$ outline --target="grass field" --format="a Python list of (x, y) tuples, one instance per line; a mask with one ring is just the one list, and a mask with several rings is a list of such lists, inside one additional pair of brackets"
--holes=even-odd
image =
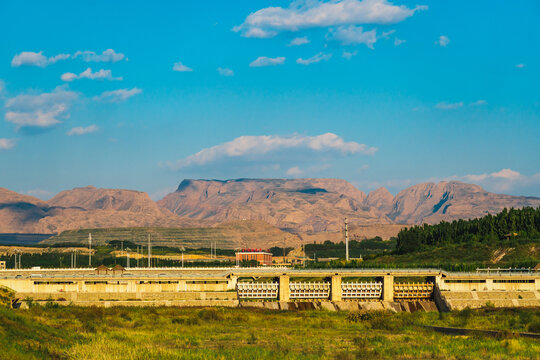
[[(353, 315), (343, 312), (308, 311), (302, 312), (281, 312), (264, 310), (212, 308), (207, 309), (185, 308), (94, 308), (56, 307), (52, 306), (34, 306), (27, 310), (0, 309), (0, 358), (5, 359), (357, 359), (535, 359), (540, 355), (540, 341), (512, 336), (512, 331), (540, 331), (540, 310), (503, 310), (499, 309), (469, 310), (445, 314), (433, 313), (407, 313), (391, 314), (378, 312)], [(502, 329), (508, 331), (500, 338), (443, 335), (424, 328), (423, 324), (455, 326), (482, 329)]]

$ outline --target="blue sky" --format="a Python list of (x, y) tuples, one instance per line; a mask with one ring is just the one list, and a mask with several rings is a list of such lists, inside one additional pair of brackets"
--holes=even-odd
[(63, 189), (87, 185), (144, 190), (156, 199), (173, 190), (183, 178), (292, 177), (329, 177), (346, 179), (365, 192), (385, 185), (393, 194), (410, 185), (423, 181), (458, 180), (480, 184), (491, 191), (540, 197), (540, 3), (536, 1), (387, 1), (383, 0), (287, 1), (127, 1), (4, 1), (0, 2), (0, 186), (46, 199)]

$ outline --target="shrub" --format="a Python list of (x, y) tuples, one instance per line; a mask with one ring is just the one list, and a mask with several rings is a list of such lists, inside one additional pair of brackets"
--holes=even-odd
[(347, 319), (350, 322), (355, 322), (370, 321), (378, 318), (387, 317), (391, 315), (391, 313), (387, 311), (378, 310), (374, 311), (370, 311), (362, 310), (361, 311), (351, 312), (348, 314)]
[(199, 312), (198, 315), (199, 318), (206, 321), (218, 321), (223, 319), (222, 315), (217, 311), (214, 309), (208, 308), (210, 309), (204, 309)]
[(540, 320), (536, 320), (530, 323), (527, 327), (527, 331), (534, 333), (540, 333)]

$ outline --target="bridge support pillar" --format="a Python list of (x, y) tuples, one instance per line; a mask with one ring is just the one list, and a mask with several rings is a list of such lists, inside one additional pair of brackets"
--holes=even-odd
[(336, 274), (331, 277), (331, 301), (341, 301), (342, 299), (342, 278), (341, 276)]
[(383, 277), (383, 301), (387, 301), (392, 302), (394, 299), (394, 276), (388, 274)]
[(279, 301), (289, 302), (290, 298), (289, 277), (290, 276), (284, 275), (283, 275), (279, 277)]
[(487, 290), (489, 291), (493, 290), (493, 279), (487, 278), (486, 281), (485, 289), (483, 290)]
[(228, 280), (227, 285), (227, 290), (236, 290), (236, 288), (238, 280), (238, 276), (231, 275)]

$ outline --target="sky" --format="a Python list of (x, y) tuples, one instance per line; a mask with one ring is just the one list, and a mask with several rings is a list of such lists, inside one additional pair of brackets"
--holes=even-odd
[(383, 186), (394, 193), (419, 182), (455, 180), (478, 184), (492, 192), (540, 197), (540, 1), (388, 1), (384, 0), (280, 1), (241, 0), (229, 1), (46, 1), (2, 0), (0, 6), (0, 186), (47, 200), (62, 190), (89, 185), (145, 191), (155, 200), (174, 190), (183, 178), (229, 179), (234, 178), (290, 178), (313, 177), (342, 178), (367, 192)]

